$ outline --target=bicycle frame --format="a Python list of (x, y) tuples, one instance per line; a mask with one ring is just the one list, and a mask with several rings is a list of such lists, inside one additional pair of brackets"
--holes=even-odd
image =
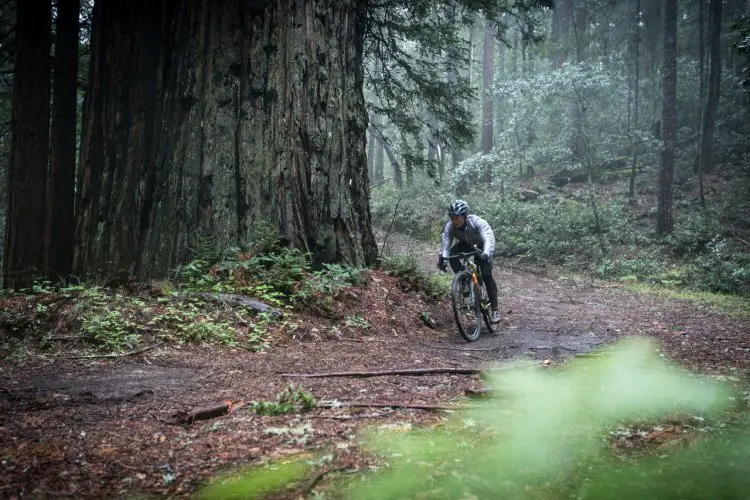
[[(471, 252), (462, 252), (448, 257), (451, 258), (458, 258), (462, 266), (462, 270), (455, 274), (452, 290), (454, 313), (459, 332), (470, 342), (476, 340), (480, 333), (482, 318), (488, 330), (490, 332), (494, 331), (489, 316), (489, 301), (486, 295), (486, 288), (479, 272), (479, 266), (474, 262), (474, 258), (482, 254), (475, 245), (475, 250)], [(476, 325), (471, 327), (468, 331), (460, 319), (460, 314), (456, 304), (456, 280), (460, 280), (463, 275), (469, 275), (471, 280), (470, 293), (470, 307), (474, 308), (475, 314)]]

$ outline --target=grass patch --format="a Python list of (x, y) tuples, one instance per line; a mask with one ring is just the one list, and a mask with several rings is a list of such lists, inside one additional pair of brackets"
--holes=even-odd
[(642, 283), (627, 283), (624, 288), (638, 293), (651, 295), (669, 299), (674, 299), (690, 301), (709, 310), (739, 319), (750, 319), (750, 300), (746, 298), (734, 295), (694, 291), (669, 287), (661, 285)]
[(253, 411), (260, 415), (267, 415), (271, 416), (296, 413), (304, 413), (312, 410), (317, 406), (316, 399), (313, 394), (307, 391), (300, 385), (289, 384), (284, 390), (278, 393), (275, 401), (259, 402), (254, 403), (252, 407)]

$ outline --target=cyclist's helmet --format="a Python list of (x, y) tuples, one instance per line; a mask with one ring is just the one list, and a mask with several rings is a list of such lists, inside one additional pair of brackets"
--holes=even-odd
[(469, 209), (469, 207), (466, 201), (459, 199), (457, 199), (448, 206), (448, 216), (467, 216)]

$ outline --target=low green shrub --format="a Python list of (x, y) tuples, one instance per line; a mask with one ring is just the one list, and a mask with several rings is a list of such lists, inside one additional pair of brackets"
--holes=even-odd
[(313, 410), (317, 406), (316, 399), (313, 394), (307, 391), (301, 386), (296, 386), (290, 383), (285, 389), (278, 393), (275, 401), (257, 402), (252, 407), (255, 412), (261, 415), (271, 415), (269, 416), (296, 413), (301, 413)]
[(449, 296), (452, 277), (450, 274), (438, 275), (426, 272), (423, 268), (417, 255), (411, 252), (397, 254), (382, 257), (382, 263), (384, 268), (393, 275), (399, 277), (406, 286), (412, 289), (422, 292), (426, 299), (433, 301)]

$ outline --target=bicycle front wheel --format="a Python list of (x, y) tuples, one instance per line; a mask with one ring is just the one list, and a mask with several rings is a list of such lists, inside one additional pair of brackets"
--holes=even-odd
[(461, 272), (456, 275), (453, 280), (451, 296), (454, 315), (459, 332), (467, 341), (472, 342), (478, 339), (481, 329), (482, 315), (480, 307), (480, 297), (476, 291), (472, 292), (475, 287), (470, 273), (466, 272)]

